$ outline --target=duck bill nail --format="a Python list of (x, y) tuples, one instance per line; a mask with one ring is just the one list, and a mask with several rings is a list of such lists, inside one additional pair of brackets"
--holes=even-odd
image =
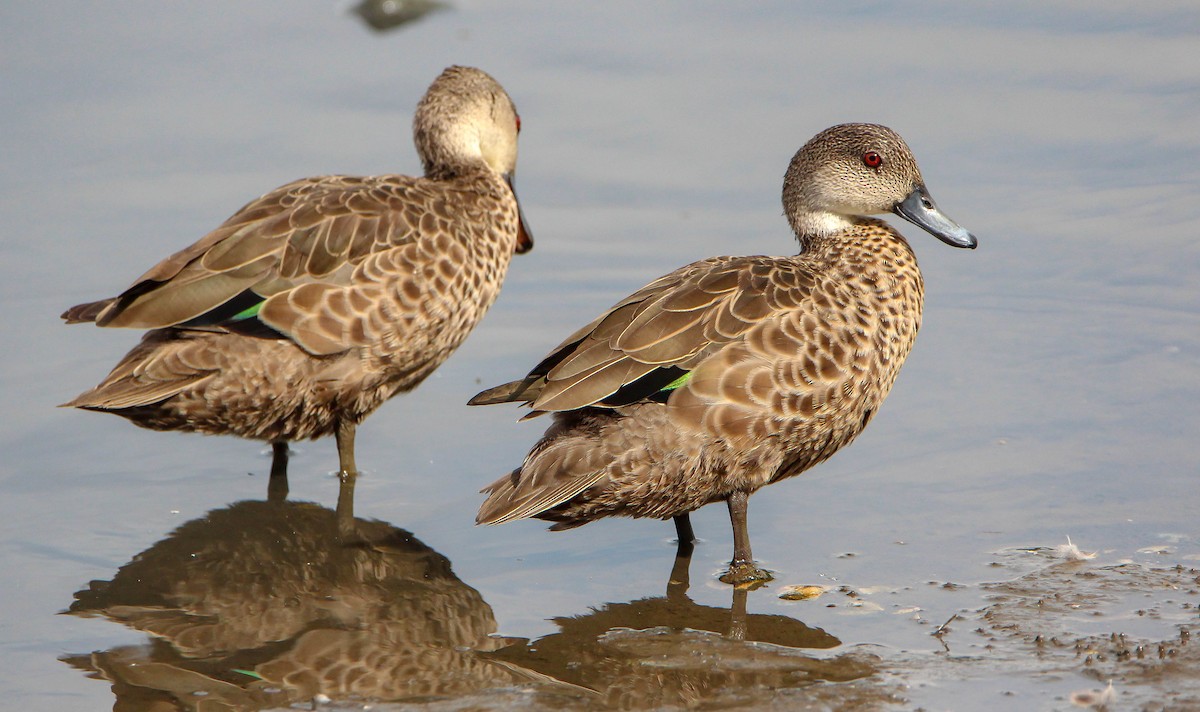
[(513, 192), (514, 199), (516, 200), (518, 212), (518, 231), (515, 249), (516, 254), (523, 254), (532, 250), (534, 243), (525, 218), (523, 214), (523, 210), (517, 197), (515, 187), (515, 176), (512, 174), (505, 174), (504, 177), (510, 188)]
[(906, 198), (894, 206), (893, 212), (899, 216), (925, 230), (947, 244), (956, 247), (974, 249), (977, 245), (977, 239), (964, 228), (960, 226), (940, 211), (928, 193), (924, 185), (918, 185)]

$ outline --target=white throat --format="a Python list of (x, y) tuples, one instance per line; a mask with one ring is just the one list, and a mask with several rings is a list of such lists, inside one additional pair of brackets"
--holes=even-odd
[(826, 236), (849, 229), (855, 224), (851, 218), (841, 214), (823, 211), (814, 211), (790, 216), (792, 226), (798, 237), (810, 236), (815, 237)]

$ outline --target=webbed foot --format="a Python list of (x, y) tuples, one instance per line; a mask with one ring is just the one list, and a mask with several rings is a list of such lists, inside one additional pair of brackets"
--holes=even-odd
[(727, 572), (721, 576), (719, 580), (727, 584), (754, 589), (774, 579), (768, 570), (760, 568), (751, 561), (736, 562), (732, 562)]

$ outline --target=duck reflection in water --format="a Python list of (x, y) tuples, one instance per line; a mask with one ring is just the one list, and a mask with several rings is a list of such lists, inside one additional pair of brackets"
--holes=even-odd
[(890, 698), (890, 692), (873, 683), (860, 686), (820, 685), (816, 683), (857, 681), (875, 674), (877, 657), (856, 650), (836, 655), (813, 654), (841, 646), (837, 637), (784, 615), (746, 613), (750, 587), (735, 587), (730, 609), (697, 604), (688, 597), (690, 547), (681, 547), (667, 585), (666, 595), (622, 603), (610, 603), (585, 615), (553, 619), (560, 631), (533, 642), (508, 646), (485, 656), (510, 665), (514, 671), (531, 671), (590, 694), (604, 707), (638, 709), (749, 706), (781, 701), (803, 705), (819, 701), (871, 706)]
[(267, 709), (327, 698), (341, 701), (426, 702), (439, 699), (491, 708), (536, 705), (639, 708), (706, 703), (752, 704), (774, 699), (879, 702), (891, 694), (870, 681), (830, 686), (814, 683), (858, 681), (875, 673), (877, 658), (857, 651), (833, 654), (838, 638), (786, 616), (747, 613), (748, 587), (734, 588), (731, 608), (700, 605), (688, 598), (690, 547), (681, 547), (663, 596), (604, 606), (587, 615), (554, 619), (561, 631), (533, 642), (498, 636), (493, 611), (477, 591), (454, 576), (449, 560), (420, 542), (410, 533), (383, 522), (350, 518), (348, 500), (336, 512), (309, 502), (242, 501), (187, 523), (122, 567), (110, 581), (94, 581), (77, 595), (67, 614), (103, 617), (149, 635), (150, 642), (62, 658), (70, 665), (111, 683), (117, 709)]
[(474, 651), (495, 649), (512, 641), (494, 637), (497, 627), (492, 610), (477, 591), (456, 578), (447, 559), (404, 531), (383, 522), (357, 519), (349, 526), (333, 511), (312, 503), (243, 501), (187, 523), (121, 568), (111, 581), (95, 581), (76, 594), (70, 615), (101, 616), (151, 635), (150, 643), (63, 658), (67, 663), (110, 681), (120, 709), (272, 709), (315, 698), (392, 700), (461, 695), (527, 681), (529, 677), (482, 658)]

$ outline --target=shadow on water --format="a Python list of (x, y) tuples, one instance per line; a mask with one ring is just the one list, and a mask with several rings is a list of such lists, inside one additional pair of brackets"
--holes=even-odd
[(68, 664), (111, 682), (119, 708), (149, 708), (155, 704), (192, 710), (201, 696), (212, 709), (257, 709), (290, 704), (320, 696), (390, 700), (459, 695), (529, 679), (479, 657), (474, 651), (494, 649), (510, 642), (493, 636), (497, 627), (490, 605), (452, 573), (450, 561), (405, 531), (379, 521), (353, 520), (350, 528), (330, 509), (306, 502), (242, 501), (187, 523), (119, 569), (111, 581), (95, 581), (77, 594), (67, 613), (83, 616), (101, 616), (150, 635), (148, 643), (62, 658)]

